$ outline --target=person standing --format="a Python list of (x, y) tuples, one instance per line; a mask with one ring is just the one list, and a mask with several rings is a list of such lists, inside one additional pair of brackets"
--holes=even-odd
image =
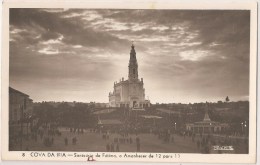
[(35, 136), (35, 140), (37, 143), (38, 136), (36, 132)]
[(197, 144), (198, 149), (200, 149), (200, 141), (198, 139)]
[(139, 143), (140, 141), (139, 137), (136, 137), (136, 143)]
[(141, 142), (138, 142), (137, 145), (137, 152), (140, 152), (140, 146), (141, 148), (140, 143)]
[(111, 148), (110, 146), (111, 152), (114, 152), (114, 145), (115, 144), (111, 143)]
[(108, 144), (107, 143), (106, 148), (107, 152), (111, 151), (110, 150), (110, 145)]
[(68, 144), (68, 140), (67, 137), (65, 137), (64, 142), (65, 142), (65, 146), (69, 145)]
[(174, 136), (172, 136), (171, 141), (173, 144), (174, 142)]
[(117, 142), (116, 148), (116, 152), (119, 152), (119, 144)]
[(52, 146), (54, 142), (54, 138), (52, 136), (51, 140), (51, 144)]

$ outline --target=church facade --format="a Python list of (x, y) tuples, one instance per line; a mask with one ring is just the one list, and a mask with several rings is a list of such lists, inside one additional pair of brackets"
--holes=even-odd
[(131, 46), (129, 65), (128, 66), (128, 79), (126, 80), (125, 81), (123, 77), (119, 82), (114, 82), (114, 87), (113, 92), (109, 92), (109, 106), (112, 107), (121, 107), (130, 108), (143, 109), (150, 106), (150, 102), (149, 100), (145, 100), (145, 90), (144, 85), (143, 78), (139, 79), (138, 76), (138, 66), (135, 49), (134, 45)]

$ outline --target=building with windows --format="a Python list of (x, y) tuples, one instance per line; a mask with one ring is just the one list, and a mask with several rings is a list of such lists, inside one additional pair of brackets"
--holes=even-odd
[(128, 66), (128, 79), (126, 80), (125, 81), (123, 77), (119, 82), (114, 82), (114, 87), (113, 92), (109, 92), (109, 106), (112, 107), (126, 107), (138, 109), (143, 109), (150, 106), (150, 102), (149, 100), (145, 100), (145, 91), (143, 78), (139, 79), (138, 74), (138, 66), (135, 49), (134, 45), (131, 46), (129, 65)]
[(23, 118), (28, 118), (32, 115), (33, 107), (33, 100), (29, 98), (29, 95), (28, 95), (10, 87), (9, 88), (9, 122), (12, 123), (16, 123), (20, 122)]
[(9, 137), (11, 142), (8, 144), (13, 144), (12, 142), (18, 140), (16, 139), (21, 139), (22, 136), (30, 134), (32, 126), (33, 126), (32, 116), (33, 110), (33, 100), (29, 98), (29, 95), (17, 90), (10, 87), (9, 88)]

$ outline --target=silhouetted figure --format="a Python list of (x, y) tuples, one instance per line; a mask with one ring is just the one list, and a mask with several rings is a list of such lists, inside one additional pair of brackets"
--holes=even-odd
[(138, 142), (137, 145), (137, 152), (140, 152), (140, 142)]
[(114, 145), (115, 144), (111, 143), (111, 147), (110, 148), (111, 152), (114, 152)]
[(43, 138), (43, 132), (41, 132), (40, 135), (41, 141)]
[(136, 143), (139, 143), (140, 141), (139, 137), (136, 137)]
[(107, 143), (106, 148), (107, 152), (111, 151), (110, 150), (110, 145), (108, 144)]
[(75, 136), (72, 140), (72, 144), (75, 145), (76, 145), (77, 142), (77, 138)]
[(64, 140), (65, 144), (66, 147), (68, 145), (68, 141), (67, 136)]
[(193, 133), (192, 138), (192, 142), (195, 142), (195, 135)]
[(197, 147), (200, 148), (200, 141), (198, 139), (197, 143)]
[(207, 154), (211, 153), (210, 152), (209, 147), (207, 144), (204, 148), (204, 152)]
[(171, 141), (173, 144), (174, 142), (174, 136), (172, 136)]
[(116, 152), (119, 152), (119, 144), (117, 142), (116, 148)]

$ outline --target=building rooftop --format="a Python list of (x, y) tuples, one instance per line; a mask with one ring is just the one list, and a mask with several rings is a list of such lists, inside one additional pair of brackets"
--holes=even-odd
[(9, 87), (9, 93), (18, 93), (25, 96), (29, 97), (30, 96), (26, 94), (11, 87)]

